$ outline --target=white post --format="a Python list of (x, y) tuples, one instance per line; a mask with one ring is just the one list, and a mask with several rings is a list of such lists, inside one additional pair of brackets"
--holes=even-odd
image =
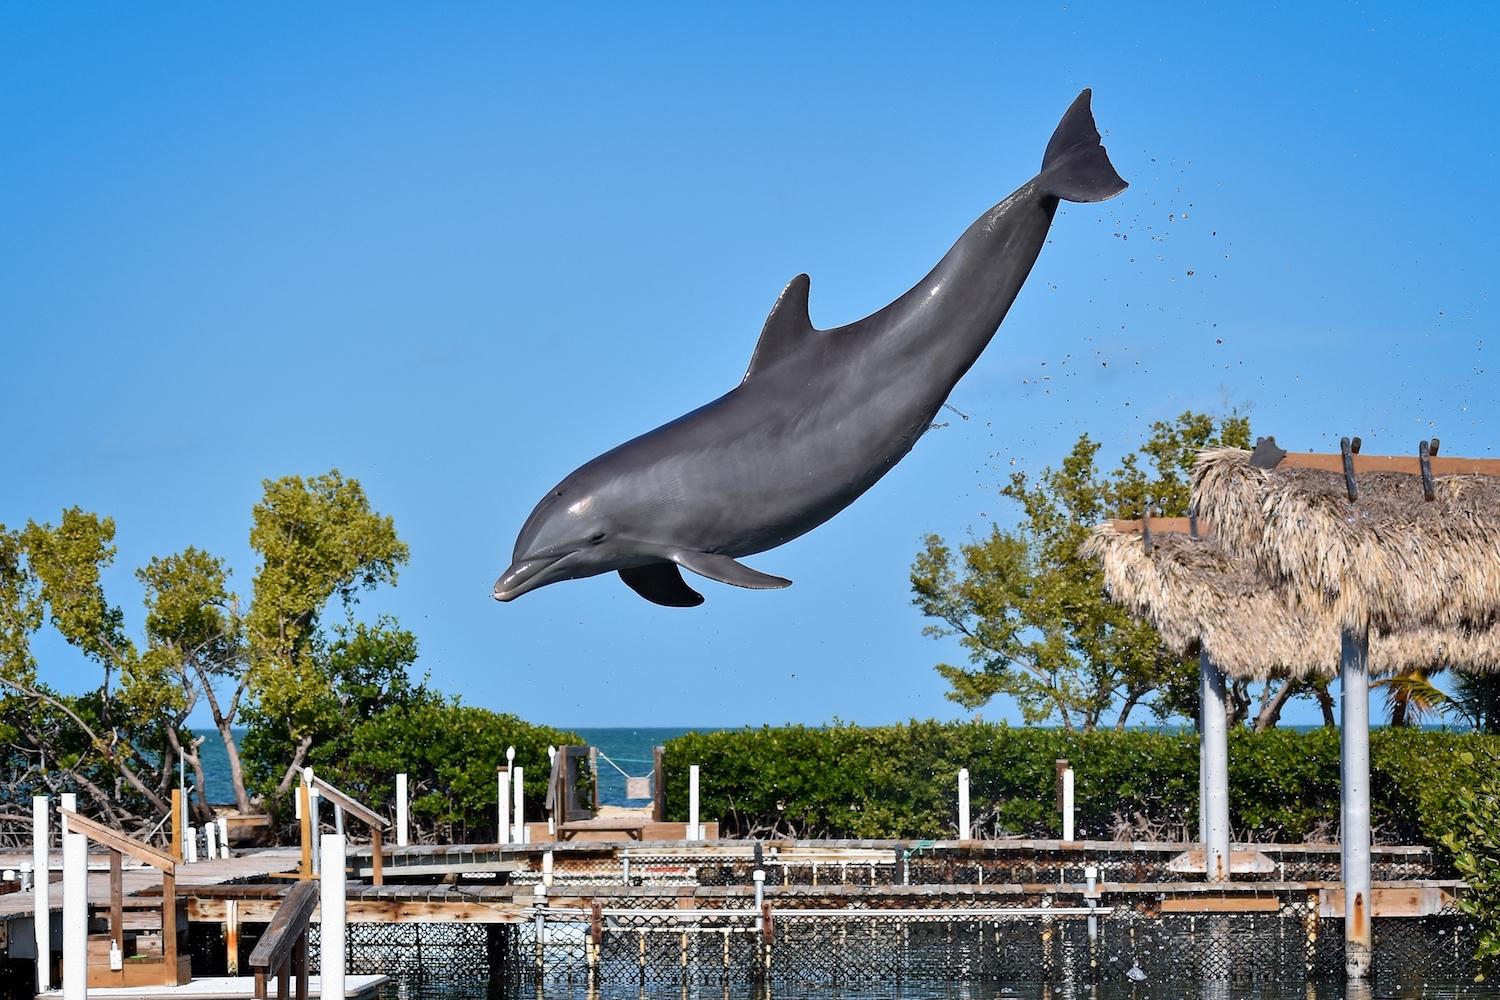
[(227, 818), (221, 816), (216, 820), (218, 828), (220, 857), (227, 860), (230, 856), (228, 831), (227, 826)]
[[(325, 1000), (345, 1000), (346, 940), (346, 893), (344, 864), (336, 860), (320, 872), (321, 956), (321, 997)], [(340, 834), (322, 835), (322, 854), (330, 859), (343, 859), (345, 855), (345, 840)]]
[(1062, 816), (1063, 830), (1062, 841), (1069, 842), (1074, 840), (1075, 781), (1073, 768), (1069, 767), (1063, 771), (1063, 797)]
[(509, 817), (511, 794), (509, 781), (510, 777), (509, 767), (497, 769), (497, 799), (498, 805), (497, 814), (498, 842), (502, 844), (509, 844), (511, 840), (512, 830)]
[(407, 773), (403, 772), (396, 775), (396, 834), (397, 846), (408, 846), (408, 802)]
[(550, 889), (553, 884), (554, 878), (554, 858), (552, 850), (549, 849), (543, 853), (541, 879), (543, 885)]
[(204, 825), (204, 829), (206, 852), (206, 860), (214, 860), (218, 855), (217, 830), (217, 822), (211, 821)]
[[(549, 785), (551, 781), (551, 776), (555, 771), (555, 764), (557, 752), (557, 747), (553, 745), (549, 745), (548, 749), (549, 763)], [(547, 810), (548, 833), (555, 839), (556, 833), (555, 810)], [(549, 788), (549, 795), (553, 794)], [(597, 774), (594, 779), (597, 780)]]
[(32, 804), (33, 826), (33, 912), (37, 965), (36, 974), (38, 995), (50, 990), (50, 953), (51, 949), (49, 888), (50, 880), (49, 847), (49, 801), (47, 796), (34, 796)]
[(970, 839), (971, 834), (969, 771), (965, 768), (961, 768), (958, 773), (958, 839), (963, 840)]
[(1201, 782), (1204, 796), (1202, 804), (1206, 880), (1212, 882), (1230, 882), (1231, 870), (1227, 744), (1228, 735), (1226, 685), (1224, 675), (1205, 652), (1200, 652), (1201, 765)]
[(193, 826), (186, 826), (185, 831), (184, 845), (185, 847), (185, 863), (192, 864), (196, 863), (198, 860), (197, 840), (198, 834), (197, 828)]
[(524, 777), (523, 768), (518, 765), (512, 768), (514, 792), (514, 810), (515, 824), (514, 843), (523, 844), (527, 842), (527, 835), (524, 816)]
[(700, 826), (700, 766), (695, 764), (690, 766), (689, 811), (689, 818), (686, 833), (687, 840), (702, 840), (702, 832)]
[[(76, 793), (67, 792), (60, 795), (60, 809), (68, 811), (77, 812), (76, 797)], [(66, 818), (64, 815), (61, 819), (61, 830), (60, 837), (65, 836), (69, 832)]]
[(1342, 783), (1341, 836), (1345, 910), (1345, 951), (1346, 977), (1363, 981), (1369, 974), (1372, 962), (1370, 781), (1369, 744), (1368, 629), (1357, 632), (1345, 629), (1341, 638), (1341, 703)]
[(66, 1000), (87, 1000), (87, 936), (88, 932), (87, 871), (87, 838), (81, 834), (65, 834), (63, 838), (63, 995)]

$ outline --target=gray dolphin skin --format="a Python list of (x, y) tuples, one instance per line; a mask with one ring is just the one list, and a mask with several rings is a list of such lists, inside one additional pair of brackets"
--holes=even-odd
[(816, 331), (809, 320), (807, 274), (792, 278), (765, 323), (742, 384), (716, 400), (595, 458), (568, 476), (539, 502), (518, 535), (512, 564), (494, 586), (493, 597), (504, 602), (548, 584), (615, 571), (641, 596), (662, 606), (699, 606), (704, 598), (685, 583), (679, 568), (725, 583), (753, 589), (785, 588), (791, 581), (749, 568), (736, 560), (780, 545), (826, 522), (870, 488), (912, 449), (956, 384), (992, 339), (1042, 249), (1060, 199), (1076, 202), (1102, 201), (1126, 189), (1100, 142), (1085, 89), (1067, 110), (1045, 150), (1041, 172), (975, 221), (929, 274), (908, 292), (871, 316), (837, 329)]

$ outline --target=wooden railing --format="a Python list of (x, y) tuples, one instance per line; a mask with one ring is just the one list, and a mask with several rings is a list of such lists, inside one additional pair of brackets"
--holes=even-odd
[(277, 979), (277, 1000), (288, 1000), (291, 975), (296, 974), (296, 1000), (308, 1000), (308, 928), (318, 900), (319, 884), (314, 881), (300, 881), (288, 890), (267, 929), (250, 956), (249, 962), (254, 974), (254, 997), (258, 1000), (267, 1000), (267, 979), (273, 976)]

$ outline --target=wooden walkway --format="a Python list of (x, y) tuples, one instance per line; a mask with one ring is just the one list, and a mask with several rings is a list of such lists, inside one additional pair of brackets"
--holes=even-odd
[[(251, 880), (265, 881), (270, 874), (295, 870), (300, 861), (300, 850), (294, 846), (244, 852), (227, 859), (204, 860), (193, 864), (182, 864), (178, 867), (177, 884), (179, 894), (186, 895), (193, 889)], [(124, 893), (127, 898), (143, 894), (160, 896), (161, 874), (146, 866), (126, 866), (122, 872)], [(88, 887), (88, 899), (91, 904), (105, 906), (109, 905), (109, 880), (107, 854), (101, 852), (90, 855)], [(32, 892), (0, 894), (0, 921), (31, 916), (33, 904)], [(60, 911), (62, 906), (61, 853), (53, 852), (49, 859), (49, 866), (56, 880), (49, 884), (50, 909)], [(32, 856), (12, 853), (0, 855), (0, 868), (20, 868), (23, 862), (29, 864)]]

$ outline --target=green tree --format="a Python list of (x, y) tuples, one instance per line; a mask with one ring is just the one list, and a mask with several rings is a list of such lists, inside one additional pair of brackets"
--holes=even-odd
[(1014, 698), (1030, 724), (1055, 720), (1067, 729), (1096, 730), (1114, 710), (1114, 727), (1122, 728), (1136, 707), (1145, 704), (1160, 717), (1197, 714), (1196, 666), (1163, 650), (1155, 630), (1104, 598), (1101, 569), (1077, 553), (1092, 527), (1110, 517), (1139, 517), (1146, 509), (1161, 517), (1187, 514), (1191, 465), (1199, 449), (1221, 445), (1249, 447), (1249, 420), (1235, 414), (1221, 420), (1192, 412), (1153, 425), (1150, 438), (1109, 473), (1097, 461), (1099, 445), (1083, 434), (1058, 468), (1047, 468), (1035, 479), (1015, 473), (1000, 492), (1021, 507), (1021, 524), (1011, 531), (992, 524), (988, 535), (953, 547), (937, 534), (929, 535), (910, 572), (915, 605), (932, 621), (923, 631), (934, 638), (957, 637), (970, 665), (939, 664), (936, 669), (951, 684), (948, 698), (972, 710), (1000, 693)]
[(397, 536), (392, 518), (373, 511), (361, 484), (334, 471), (310, 479), (294, 476), (264, 482), (264, 499), (254, 507), (250, 542), (261, 558), (246, 621), (250, 666), (248, 681), (253, 699), (245, 714), (262, 757), (257, 766), (276, 796), (286, 795), (317, 738), (338, 728), (340, 704), (336, 681), (329, 673), (328, 653), (340, 647), (319, 628), (329, 605), (336, 597), (347, 615), (352, 613), (360, 593), (397, 580), (397, 568), (408, 559), (408, 548)]

